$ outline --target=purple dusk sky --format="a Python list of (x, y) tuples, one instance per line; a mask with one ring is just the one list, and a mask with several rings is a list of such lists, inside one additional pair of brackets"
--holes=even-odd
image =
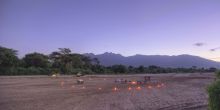
[[(15, 49), (19, 51), (19, 56), (35, 51), (47, 54), (61, 47), (65, 47), (70, 48), (73, 52), (82, 53), (91, 53), (99, 54), (107, 51), (121, 54), (127, 56), (138, 54), (153, 55), (157, 54), (162, 55), (171, 55), (188, 54), (195, 55), (207, 58), (211, 58), (220, 57), (220, 35), (220, 0), (0, 0), (0, 45), (6, 47)], [(216, 49), (215, 51), (210, 51), (210, 49)], [(219, 61), (220, 59), (213, 59)]]

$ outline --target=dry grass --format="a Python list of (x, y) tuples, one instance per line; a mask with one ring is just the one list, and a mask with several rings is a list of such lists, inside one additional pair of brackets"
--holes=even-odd
[[(153, 82), (159, 82), (160, 86), (158, 87), (157, 83), (153, 84), (143, 85), (139, 85), (115, 84), (114, 80), (118, 78), (125, 78), (129, 80), (142, 80), (144, 75), (108, 75), (97, 75), (80, 77), (86, 82), (80, 86), (76, 84), (77, 77), (67, 76), (62, 76), (58, 78), (53, 78), (45, 76), (22, 76), (14, 77), (12, 76), (8, 77), (0, 76), (0, 109), (7, 110), (207, 110), (207, 94), (205, 89), (207, 85), (211, 83), (214, 79), (214, 74), (210, 73), (199, 74), (198, 72), (193, 74), (162, 74), (152, 75)], [(113, 90), (116, 88), (118, 90)]]

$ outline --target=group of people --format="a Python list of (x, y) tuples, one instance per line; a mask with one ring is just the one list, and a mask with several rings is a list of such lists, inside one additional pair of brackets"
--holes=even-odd
[[(146, 83), (151, 81), (151, 77), (149, 76), (144, 76), (144, 80), (143, 81), (139, 80), (136, 80), (135, 83), (139, 84)], [(135, 82), (130, 80), (129, 80), (121, 78), (122, 79), (117, 79), (116, 78), (115, 83), (130, 83)]]

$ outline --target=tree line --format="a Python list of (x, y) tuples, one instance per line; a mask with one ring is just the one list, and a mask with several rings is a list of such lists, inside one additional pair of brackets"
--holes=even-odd
[(198, 68), (194, 66), (190, 68), (165, 68), (153, 65), (146, 67), (145, 67), (141, 65), (137, 67), (131, 66), (119, 65), (105, 66), (101, 65), (99, 60), (96, 58), (91, 58), (87, 56), (80, 54), (76, 53), (72, 53), (70, 49), (66, 48), (58, 48), (58, 50), (53, 52), (48, 55), (47, 55), (40, 53), (35, 52), (26, 54), (23, 58), (18, 58), (17, 54), (17, 50), (12, 49), (0, 46), (0, 75), (49, 75), (54, 73), (67, 74), (75, 74), (79, 73), (86, 74), (120, 74), (127, 73), (125, 74), (133, 73), (131, 74), (138, 73), (182, 73), (203, 72), (212, 72), (216, 71), (216, 68)]

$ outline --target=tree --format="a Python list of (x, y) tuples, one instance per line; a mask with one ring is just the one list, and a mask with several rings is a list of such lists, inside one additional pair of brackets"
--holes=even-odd
[(126, 66), (122, 65), (113, 65), (111, 68), (114, 73), (123, 73), (127, 72), (127, 70)]
[(71, 73), (75, 70), (74, 69), (80, 70), (78, 69), (90, 69), (92, 66), (92, 59), (89, 58), (91, 57), (84, 56), (80, 54), (77, 54), (71, 53), (71, 50), (67, 48), (59, 48), (59, 51), (52, 52), (50, 55), (50, 59), (52, 63), (52, 67), (55, 68), (59, 68), (59, 69), (61, 72), (66, 74), (67, 73)]
[(0, 46), (0, 67), (11, 67), (18, 66), (19, 62), (19, 60), (17, 56), (15, 55), (17, 55), (17, 51), (15, 50), (3, 47)]
[(91, 59), (91, 58), (87, 56), (79, 55), (79, 58), (81, 58), (83, 63), (82, 67), (83, 66), (85, 68), (91, 68), (93, 59)]
[(143, 73), (144, 71), (144, 66), (140, 65), (142, 66), (140, 66), (137, 68), (139, 73)]
[(217, 68), (211, 67), (208, 69), (208, 72), (213, 72), (217, 71)]
[(71, 54), (71, 50), (68, 48), (57, 48), (59, 49), (59, 53), (64, 54), (62, 55), (66, 55)]
[(39, 53), (35, 53), (37, 52), (34, 53), (26, 54), (24, 58), (23, 57), (24, 64), (25, 62), (25, 67), (35, 67), (48, 68), (50, 64), (49, 59), (49, 57), (43, 54)]
[(105, 73), (106, 72), (106, 68), (104, 66), (100, 65), (93, 65), (92, 67), (92, 71), (96, 73)]
[(156, 65), (152, 65), (148, 67), (149, 71), (152, 73), (157, 73), (160, 68), (161, 67), (154, 66)]
[(128, 66), (128, 72), (130, 73), (134, 72), (134, 67), (132, 66)]
[(52, 52), (49, 56), (51, 63), (52, 61), (52, 66), (54, 69), (58, 69), (62, 72), (65, 73), (69, 71), (70, 71), (71, 66), (73, 66), (68, 62), (71, 62), (71, 59), (69, 55), (71, 52), (71, 50), (67, 48), (60, 48), (58, 49), (59, 51)]
[(100, 65), (100, 60), (99, 62), (98, 58), (93, 58), (92, 61), (93, 64), (96, 65)]

